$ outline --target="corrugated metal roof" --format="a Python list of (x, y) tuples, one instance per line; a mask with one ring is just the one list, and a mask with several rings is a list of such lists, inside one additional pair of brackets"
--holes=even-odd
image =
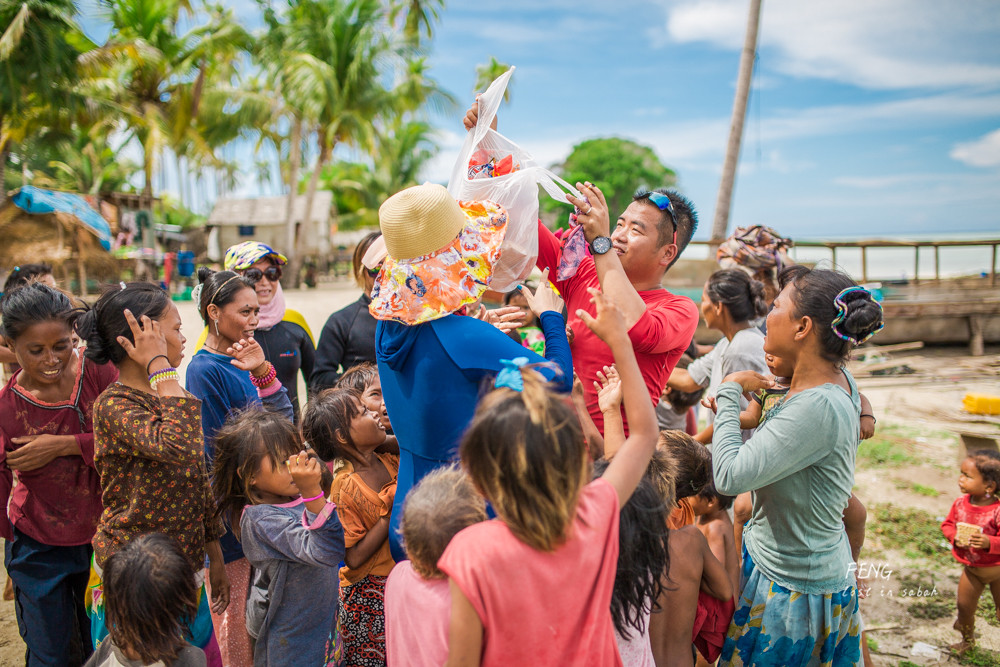
[[(220, 226), (252, 225), (256, 226), (283, 225), (286, 219), (287, 196), (241, 199), (222, 199), (217, 202), (207, 220), (207, 225)], [(325, 223), (329, 221), (333, 198), (333, 191), (316, 191), (309, 223)], [(305, 222), (306, 195), (298, 195), (294, 205), (294, 217), (296, 222)]]

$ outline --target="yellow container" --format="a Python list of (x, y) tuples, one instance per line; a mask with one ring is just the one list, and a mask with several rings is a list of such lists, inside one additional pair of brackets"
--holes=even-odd
[(1000, 415), (1000, 396), (996, 396), (981, 394), (967, 394), (963, 400), (963, 405), (966, 411), (973, 414), (996, 415)]

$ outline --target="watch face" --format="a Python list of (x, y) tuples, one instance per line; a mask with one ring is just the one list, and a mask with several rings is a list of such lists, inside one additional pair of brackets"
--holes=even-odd
[(605, 236), (601, 236), (594, 239), (591, 245), (592, 252), (596, 254), (606, 254), (612, 247), (612, 242), (610, 238)]

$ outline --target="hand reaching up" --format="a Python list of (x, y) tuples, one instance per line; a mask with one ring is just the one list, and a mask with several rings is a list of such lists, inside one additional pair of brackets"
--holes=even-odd
[(591, 301), (596, 307), (596, 317), (592, 316), (583, 309), (577, 309), (576, 316), (603, 341), (610, 346), (615, 342), (620, 342), (621, 337), (627, 341), (627, 331), (621, 310), (614, 304), (599, 290), (595, 288), (588, 288), (588, 292), (592, 295)]
[(561, 314), (563, 309), (563, 300), (555, 291), (548, 278), (550, 271), (546, 268), (542, 273), (538, 287), (533, 294), (530, 290), (522, 286), (521, 291), (533, 313), (540, 318), (542, 313), (551, 311)]
[(597, 371), (598, 380), (594, 382), (595, 389), (597, 389), (597, 395), (599, 408), (602, 412), (615, 411), (619, 410), (622, 402), (621, 380), (616, 368), (613, 366), (604, 366), (603, 371)]

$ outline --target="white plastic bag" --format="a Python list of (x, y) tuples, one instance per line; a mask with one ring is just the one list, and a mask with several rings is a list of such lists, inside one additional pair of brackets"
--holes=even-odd
[[(535, 263), (538, 252), (538, 186), (542, 187), (552, 198), (568, 205), (565, 197), (566, 191), (580, 196), (573, 187), (550, 171), (537, 164), (529, 153), (506, 137), (490, 128), (511, 75), (516, 68), (512, 68), (496, 79), (479, 99), (479, 114), (476, 127), (469, 132), (454, 166), (448, 186), (449, 193), (458, 200), (489, 200), (504, 206), (508, 214), (508, 223), (499, 261), (493, 273), (489, 289), (501, 292), (510, 291), (519, 282), (528, 277)], [(494, 156), (511, 155), (518, 169), (508, 174), (485, 178), (469, 178), (469, 159), (481, 148)]]

